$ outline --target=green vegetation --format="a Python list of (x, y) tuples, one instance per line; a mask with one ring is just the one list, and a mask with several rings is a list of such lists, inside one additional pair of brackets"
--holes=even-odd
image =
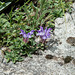
[[(6, 51), (5, 52), (5, 57), (9, 63), (10, 60), (14, 61), (12, 62), (15, 63), (17, 61), (21, 61), (23, 60), (22, 56), (26, 55), (31, 56), (31, 54), (35, 51), (39, 49), (42, 49), (43, 47), (43, 46), (40, 42), (37, 46), (37, 48), (34, 46), (36, 46), (36, 42), (34, 41), (32, 40), (34, 39), (30, 39), (30, 42), (26, 45), (23, 41), (23, 39), (21, 35), (19, 35), (20, 31), (20, 29), (24, 30), (27, 33), (31, 31), (32, 30), (39, 30), (39, 26), (41, 26), (45, 28), (47, 27), (50, 28), (54, 28), (54, 21), (57, 17), (61, 17), (65, 14), (64, 13), (68, 11), (69, 12), (71, 12), (71, 8), (70, 5), (72, 2), (73, 1), (69, 1), (65, 2), (65, 0), (38, 0), (36, 7), (32, 1), (30, 3), (29, 1), (31, 0), (28, 0), (23, 6), (19, 7), (13, 11), (12, 12), (13, 8), (11, 9), (10, 13), (6, 14), (3, 14), (3, 12), (0, 16), (0, 44), (1, 48), (3, 46), (9, 47), (10, 51), (11, 50), (10, 52)], [(2, 5), (6, 3), (2, 2), (4, 3), (0, 2), (0, 10), (6, 6), (4, 6)], [(36, 34), (36, 33), (37, 32), (33, 33)]]

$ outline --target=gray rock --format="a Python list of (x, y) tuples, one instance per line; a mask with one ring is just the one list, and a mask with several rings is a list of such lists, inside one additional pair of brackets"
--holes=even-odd
[(58, 18), (57, 17), (56, 22), (59, 26), (60, 24), (64, 23), (65, 20), (62, 18)]
[(0, 75), (6, 75), (4, 73), (0, 73)]
[(3, 56), (4, 56), (1, 50), (0, 51), (0, 62), (3, 62)]
[(0, 62), (5, 63), (6, 63), (6, 59), (4, 59), (4, 51), (8, 50), (8, 48), (6, 47), (2, 47), (0, 50)]
[(75, 26), (75, 11), (73, 12), (72, 12), (71, 16)]
[(72, 12), (75, 12), (75, 1), (72, 6)]
[[(59, 40), (61, 40), (59, 41), (63, 43), (61, 45), (60, 43), (57, 47), (56, 53), (60, 54), (64, 56), (70, 55), (68, 56), (72, 55), (70, 56), (75, 57), (75, 46), (71, 46), (68, 42), (67, 44), (67, 40), (70, 36), (71, 37), (75, 38), (75, 16), (74, 18), (75, 14), (75, 13), (72, 13), (71, 15), (68, 13), (66, 13), (64, 17), (62, 19), (66, 20), (63, 22), (63, 20), (61, 20), (62, 22), (61, 21), (62, 24), (59, 23), (60, 19), (59, 21), (58, 17), (55, 21), (55, 27), (56, 25), (55, 29), (54, 34), (55, 32), (55, 38)], [(72, 14), (72, 18), (71, 16)]]
[(75, 9), (75, 3), (73, 3), (72, 7)]

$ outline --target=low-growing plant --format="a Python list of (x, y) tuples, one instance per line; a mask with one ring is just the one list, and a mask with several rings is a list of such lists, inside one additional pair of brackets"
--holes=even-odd
[[(23, 30), (22, 29), (20, 30), (21, 32), (20, 35), (22, 35), (23, 36), (23, 39), (22, 38), (17, 38), (17, 41), (15, 40), (15, 41), (14, 43), (13, 46), (11, 46), (9, 47), (11, 49), (11, 51), (8, 50), (8, 51), (5, 51), (5, 53), (6, 54), (5, 57), (7, 60), (8, 63), (10, 60), (12, 60), (14, 64), (16, 61), (22, 61), (24, 59), (21, 56), (24, 56), (27, 55), (27, 56), (30, 56), (30, 58), (32, 53), (34, 53), (35, 51), (39, 49), (43, 49), (44, 50), (46, 46), (46, 41), (48, 38), (50, 38), (50, 30), (52, 29), (50, 28), (47, 30), (47, 28), (45, 30), (43, 30), (43, 27), (40, 26), (40, 30), (34, 31), (34, 30), (31, 30), (30, 32), (26, 34), (23, 29)], [(35, 32), (36, 34), (35, 36), (33, 33)], [(36, 39), (39, 38), (39, 40)], [(16, 47), (14, 48), (14, 46)], [(15, 49), (14, 51), (13, 49)], [(37, 32), (39, 32), (37, 33)], [(37, 37), (35, 38), (35, 37)], [(19, 41), (17, 42), (17, 41)]]
[[(11, 9), (10, 13), (6, 14), (6, 15), (4, 14), (0, 15), (0, 45), (3, 46), (10, 47), (8, 48), (12, 51), (5, 51), (5, 57), (9, 63), (9, 61), (13, 61), (13, 63), (14, 63), (18, 61), (22, 61), (23, 60), (22, 56), (28, 55), (26, 56), (31, 56), (31, 54), (40, 49), (44, 50), (46, 47), (46, 41), (47, 43), (46, 39), (50, 38), (50, 32), (52, 27), (53, 30), (54, 26), (54, 20), (58, 17), (62, 17), (66, 11), (70, 11), (71, 12), (71, 9), (69, 4), (71, 4), (71, 2), (66, 2), (63, 0), (38, 0), (37, 3), (36, 7), (32, 1), (28, 0), (24, 5), (15, 9), (15, 11), (11, 11), (13, 10)], [(66, 10), (69, 8), (70, 10)], [(39, 31), (39, 27), (40, 25), (40, 29)], [(46, 28), (48, 27), (49, 29)]]

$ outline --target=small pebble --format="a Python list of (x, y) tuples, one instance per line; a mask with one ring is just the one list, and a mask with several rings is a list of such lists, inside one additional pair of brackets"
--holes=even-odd
[(73, 58), (74, 57), (68, 56), (64, 58), (64, 63), (69, 63)]
[(54, 56), (53, 55), (49, 55), (49, 54), (44, 57), (47, 59), (53, 59)]

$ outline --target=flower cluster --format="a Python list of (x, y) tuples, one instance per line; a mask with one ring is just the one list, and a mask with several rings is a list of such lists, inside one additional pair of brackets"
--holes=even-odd
[[(44, 30), (42, 26), (40, 26), (40, 30), (37, 30), (38, 33), (35, 35), (38, 36), (41, 38), (41, 41), (46, 41), (47, 38), (50, 38), (50, 34), (51, 28), (47, 29), (47, 26), (45, 30)], [(23, 35), (23, 40), (26, 44), (29, 40), (29, 38), (31, 38), (32, 33), (33, 35), (34, 30), (33, 30), (26, 34), (24, 31), (24, 30), (21, 29), (20, 31), (22, 32), (19, 34)]]
[(47, 26), (45, 30), (44, 30), (42, 26), (40, 26), (40, 30), (36, 31), (38, 32), (36, 35), (36, 36), (40, 36), (41, 40), (45, 41), (47, 38), (50, 38), (50, 34), (51, 28), (47, 29)]
[(20, 29), (21, 33), (19, 34), (23, 36), (23, 40), (26, 44), (29, 40), (29, 38), (31, 38), (32, 33), (33, 35), (34, 30), (33, 30), (26, 34), (24, 31), (25, 30)]

